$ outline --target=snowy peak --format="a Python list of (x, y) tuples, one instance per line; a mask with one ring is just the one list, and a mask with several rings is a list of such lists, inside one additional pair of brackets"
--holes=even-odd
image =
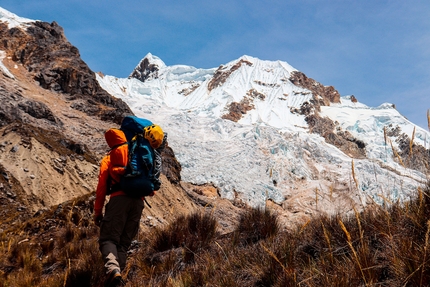
[[(183, 110), (192, 110), (203, 114), (246, 124), (264, 124), (278, 128), (307, 127), (306, 117), (312, 112), (319, 111), (321, 106), (328, 106), (332, 103), (340, 103), (340, 94), (331, 86), (325, 86), (308, 77), (285, 62), (279, 61), (267, 61), (245, 55), (224, 65), (211, 69), (198, 69), (194, 67), (183, 65), (166, 66), (161, 59), (148, 53), (140, 62), (129, 77), (137, 79), (141, 82), (130, 88), (128, 83), (124, 83), (122, 87), (115, 88), (116, 91), (126, 90), (148, 95), (172, 108)], [(109, 91), (113, 92), (112, 88), (106, 87)], [(119, 97), (124, 94), (120, 92)]]
[(129, 78), (135, 78), (141, 81), (142, 82), (144, 82), (149, 79), (156, 79), (158, 78), (159, 70), (166, 67), (165, 63), (158, 57), (154, 56), (150, 53), (148, 53), (138, 64), (130, 75)]

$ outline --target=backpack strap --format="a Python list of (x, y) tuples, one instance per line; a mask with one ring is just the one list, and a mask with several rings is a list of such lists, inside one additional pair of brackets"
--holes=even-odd
[(148, 208), (152, 208), (152, 207), (148, 202), (146, 199), (146, 197), (144, 197), (144, 203), (145, 203), (150, 207)]

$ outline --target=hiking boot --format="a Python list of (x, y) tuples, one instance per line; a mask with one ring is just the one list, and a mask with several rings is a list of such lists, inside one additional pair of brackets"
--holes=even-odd
[(125, 283), (121, 276), (121, 274), (119, 270), (118, 269), (114, 269), (114, 270), (110, 272), (107, 279), (105, 283), (105, 287), (116, 287), (125, 286)]

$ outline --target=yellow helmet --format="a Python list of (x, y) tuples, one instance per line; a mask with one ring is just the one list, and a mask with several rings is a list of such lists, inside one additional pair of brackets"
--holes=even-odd
[(152, 148), (156, 149), (157, 148), (162, 144), (164, 137), (164, 133), (160, 126), (154, 124), (144, 128), (144, 136), (149, 142)]

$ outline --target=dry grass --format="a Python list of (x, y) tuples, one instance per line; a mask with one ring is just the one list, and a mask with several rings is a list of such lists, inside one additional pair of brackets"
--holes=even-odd
[(0, 234), (0, 254), (2, 254), (0, 261), (0, 286), (101, 286), (103, 279), (103, 265), (98, 248), (96, 236), (98, 232), (95, 226), (90, 224), (91, 210), (92, 203), (86, 198), (79, 198), (74, 204), (70, 202), (39, 213), (21, 224), (14, 224)]
[[(221, 236), (216, 232), (217, 222), (210, 213), (197, 213), (186, 216), (180, 216), (168, 226), (150, 233), (140, 234), (138, 243), (133, 246), (125, 273), (128, 286), (304, 286), (429, 286), (430, 274), (429, 238), (430, 234), (430, 183), (417, 192), (417, 196), (404, 204), (394, 203), (387, 208), (375, 207), (360, 213), (356, 211), (352, 217), (338, 216), (316, 218), (292, 231), (281, 230), (276, 215), (267, 210), (245, 209), (235, 231)], [(57, 217), (57, 227), (39, 227), (36, 234), (31, 234), (36, 222), (29, 222), (9, 232), (10, 236), (0, 235), (0, 286), (102, 286), (103, 276), (103, 266), (97, 244), (97, 229), (85, 221), (84, 201), (63, 205), (61, 212), (56, 209), (47, 212), (36, 221), (48, 221)]]
[(351, 171), (352, 177), (354, 181), (356, 187), (358, 190), (358, 182), (356, 178), (355, 171), (354, 160), (352, 160), (351, 165)]

